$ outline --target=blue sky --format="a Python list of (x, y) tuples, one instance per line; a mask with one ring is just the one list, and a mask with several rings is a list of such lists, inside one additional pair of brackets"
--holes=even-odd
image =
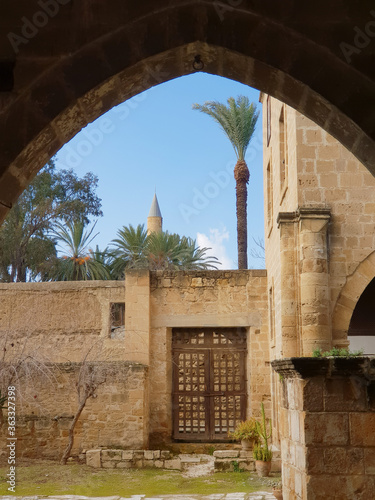
[[(163, 229), (192, 237), (202, 246), (213, 247), (209, 253), (218, 257), (223, 263), (223, 268), (235, 268), (237, 264), (234, 166), (236, 159), (234, 151), (229, 141), (216, 123), (209, 116), (192, 109), (192, 104), (213, 100), (224, 102), (231, 96), (246, 95), (261, 108), (258, 91), (234, 81), (203, 73), (198, 73), (170, 81), (154, 87), (117, 106), (85, 128), (58, 152), (56, 164), (59, 168), (72, 168), (80, 177), (90, 170), (99, 177), (98, 195), (102, 200), (103, 218), (99, 219), (96, 227), (100, 234), (94, 241), (103, 249), (115, 237), (117, 230), (124, 225), (146, 223), (153, 195), (156, 190), (163, 218)], [(252, 238), (264, 238), (262, 155), (261, 120), (260, 116), (257, 129), (248, 149), (246, 159), (251, 175), (248, 187), (248, 239), (249, 249), (255, 246)], [(249, 257), (249, 267), (258, 268), (263, 266), (263, 261)]]

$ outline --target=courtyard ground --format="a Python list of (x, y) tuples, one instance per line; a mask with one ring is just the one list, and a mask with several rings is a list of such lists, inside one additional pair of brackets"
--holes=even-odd
[[(272, 490), (272, 483), (280, 480), (280, 474), (274, 474), (268, 478), (258, 478), (255, 474), (247, 472), (234, 472), (218, 473), (197, 477), (185, 477), (182, 472), (150, 469), (115, 470), (109, 469), (93, 469), (85, 465), (80, 465), (73, 463), (64, 466), (48, 461), (44, 461), (37, 464), (18, 464), (16, 471), (16, 491), (14, 496), (26, 496), (79, 495), (92, 497), (109, 496), (115, 495), (123, 497), (142, 495), (149, 497), (155, 497), (163, 495), (171, 495), (169, 499), (179, 495), (221, 495), (240, 492), (246, 494), (261, 491), (268, 492)], [(9, 467), (0, 467), (0, 495), (9, 495), (6, 475), (9, 471)], [(242, 500), (249, 497), (242, 495)]]

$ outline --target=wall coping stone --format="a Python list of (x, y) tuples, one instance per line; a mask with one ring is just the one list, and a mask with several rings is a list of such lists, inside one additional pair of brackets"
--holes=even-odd
[(334, 376), (357, 376), (362, 377), (368, 380), (375, 380), (375, 357), (329, 357), (325, 358), (305, 357), (294, 357), (271, 361), (272, 368), (284, 378), (302, 378), (302, 379), (320, 376), (325, 376), (329, 377)]
[(241, 275), (247, 275), (251, 277), (263, 277), (267, 276), (267, 269), (251, 269), (249, 270), (199, 270), (194, 271), (174, 270), (164, 270), (150, 271), (150, 275), (157, 277), (171, 278), (179, 276), (197, 277), (220, 278), (227, 278), (232, 276)]
[(28, 282), (26, 283), (22, 282), (12, 283), (0, 283), (0, 290), (19, 291), (47, 292), (56, 291), (72, 291), (84, 289), (120, 288), (125, 288), (125, 280), (89, 280), (87, 281), (64, 281), (48, 282), (32, 283)]

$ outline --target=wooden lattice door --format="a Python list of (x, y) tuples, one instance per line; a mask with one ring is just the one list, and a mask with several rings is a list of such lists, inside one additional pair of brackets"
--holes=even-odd
[(228, 440), (228, 432), (233, 431), (237, 423), (246, 418), (246, 329), (242, 328), (192, 329), (175, 328), (173, 332), (172, 340), (173, 356), (173, 438), (180, 440), (197, 441)]

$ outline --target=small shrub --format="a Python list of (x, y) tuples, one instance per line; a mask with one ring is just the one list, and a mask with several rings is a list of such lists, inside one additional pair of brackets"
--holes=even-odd
[(234, 431), (229, 433), (229, 437), (235, 440), (253, 440), (257, 441), (259, 438), (257, 421), (254, 417), (249, 419), (238, 423)]
[(319, 358), (332, 357), (347, 357), (345, 358), (362, 356), (363, 354), (363, 350), (353, 351), (348, 350), (350, 349), (333, 347), (331, 350), (323, 352), (321, 348), (318, 348), (313, 351), (313, 357)]

